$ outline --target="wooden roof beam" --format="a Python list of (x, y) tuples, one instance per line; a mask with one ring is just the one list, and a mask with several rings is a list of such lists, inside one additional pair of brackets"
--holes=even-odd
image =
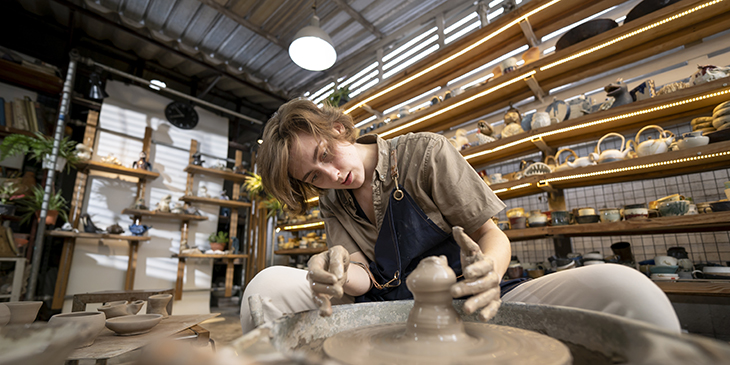
[(362, 25), (365, 28), (373, 34), (379, 39), (384, 39), (385, 35), (377, 29), (377, 28), (354, 9), (344, 0), (333, 0), (336, 5), (341, 9)]
[(288, 46), (283, 43), (282, 41), (272, 34), (258, 27), (246, 19), (236, 14), (224, 6), (221, 5), (213, 0), (200, 0), (200, 2), (214, 9), (225, 16), (254, 32), (260, 36), (275, 44), (283, 49), (288, 49)]

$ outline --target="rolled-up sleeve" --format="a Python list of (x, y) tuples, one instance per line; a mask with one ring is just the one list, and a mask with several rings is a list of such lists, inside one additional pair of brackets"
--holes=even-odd
[(450, 226), (462, 226), (467, 233), (473, 233), (489, 219), (505, 208), (505, 204), (499, 199), (465, 159), (448, 141), (444, 136), (433, 139), (424, 156), (425, 168), (421, 177), (423, 184), (431, 190), (431, 197), (445, 219)]

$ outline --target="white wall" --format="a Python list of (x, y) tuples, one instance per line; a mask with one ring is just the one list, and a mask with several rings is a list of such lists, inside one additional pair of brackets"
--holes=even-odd
[[(110, 97), (104, 100), (99, 121), (100, 130), (94, 150), (94, 161), (112, 152), (127, 167), (139, 158), (146, 125), (153, 129), (150, 159), (153, 171), (160, 173), (160, 177), (148, 183), (145, 198), (148, 206), (153, 207), (163, 196), (171, 194), (174, 202), (184, 194), (187, 174), (183, 170), (187, 164), (191, 139), (196, 139), (203, 154), (226, 159), (228, 144), (228, 120), (198, 108), (199, 124), (194, 130), (181, 130), (168, 123), (164, 116), (164, 109), (170, 100), (148, 89), (109, 81), (106, 90)], [(85, 292), (123, 289), (127, 266), (128, 246), (126, 241), (104, 240), (77, 240), (66, 297)], [(134, 289), (158, 289), (175, 287), (178, 261), (170, 256), (178, 252), (180, 240), (180, 223), (147, 218), (143, 223), (154, 227), (148, 231), (151, 241), (140, 243)], [(131, 221), (129, 217), (121, 214), (122, 210), (133, 204), (136, 190), (134, 179), (127, 181), (103, 174), (89, 177), (83, 211), (89, 213), (97, 226), (103, 228), (118, 222), (126, 230)], [(182, 300), (174, 303), (174, 314), (208, 313), (212, 271), (212, 261), (208, 259), (187, 259)], [(210, 205), (197, 205), (202, 214), (208, 217), (208, 221), (190, 222), (188, 245), (208, 249), (207, 236), (216, 230), (219, 207)], [(202, 183), (212, 195), (222, 189), (222, 179), (197, 175), (194, 193)], [(71, 299), (66, 299), (63, 312), (70, 311)], [(213, 158), (207, 157), (206, 161), (213, 162)]]

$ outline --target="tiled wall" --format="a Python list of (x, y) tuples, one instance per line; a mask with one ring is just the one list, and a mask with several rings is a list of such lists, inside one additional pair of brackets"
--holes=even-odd
[[(567, 210), (582, 207), (592, 207), (598, 209), (606, 207), (621, 207), (627, 204), (649, 202), (665, 196), (677, 193), (692, 198), (696, 202), (707, 202), (725, 199), (724, 190), (724, 181), (730, 181), (730, 168), (713, 171), (654, 179), (577, 188), (564, 190)], [(623, 241), (630, 242), (635, 258), (640, 261), (650, 259), (659, 254), (666, 254), (667, 247), (680, 246), (685, 247), (694, 263), (706, 261), (725, 264), (730, 260), (730, 233), (726, 231), (719, 232), (629, 236), (585, 237), (572, 237), (573, 252), (582, 253), (597, 251), (605, 255), (612, 254), (610, 247), (612, 243)], [(513, 255), (517, 255), (522, 262), (540, 262), (555, 254), (552, 239), (539, 239), (512, 242)], [(506, 220), (506, 209), (522, 207), (526, 210), (548, 210), (547, 193), (505, 200), (507, 208), (497, 216), (502, 220)], [(497, 172), (505, 174), (518, 170), (520, 159), (482, 167), (477, 170), (485, 169), (489, 175)], [(585, 156), (595, 148), (597, 141), (570, 146), (580, 157)], [(677, 135), (690, 131), (689, 120), (683, 120), (679, 124), (666, 128)], [(609, 138), (600, 145), (602, 149), (618, 148), (620, 138)], [(648, 136), (656, 136), (659, 132), (646, 132), (641, 135), (643, 141)], [(541, 160), (538, 154), (523, 157), (527, 160)], [(628, 139), (633, 139), (635, 135), (623, 134)], [(696, 215), (697, 219), (702, 219), (702, 215)]]

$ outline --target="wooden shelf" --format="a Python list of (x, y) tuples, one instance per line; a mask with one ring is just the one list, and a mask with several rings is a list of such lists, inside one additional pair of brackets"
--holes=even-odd
[[(490, 188), (502, 199), (508, 199), (536, 194), (554, 189), (561, 189), (591, 186), (663, 177), (714, 170), (727, 167), (730, 162), (730, 141), (726, 141), (680, 151), (672, 151), (661, 154), (585, 167), (542, 175), (532, 176), (518, 180), (505, 183), (491, 185)], [(552, 179), (563, 178), (581, 175), (583, 177), (558, 181)], [(550, 182), (550, 186), (537, 187), (546, 182)], [(704, 158), (697, 158), (712, 155), (716, 157)], [(600, 174), (608, 171), (614, 171), (609, 174)], [(670, 161), (679, 161), (676, 163), (666, 163)], [(520, 187), (528, 183), (530, 186)], [(646, 166), (643, 168), (635, 168), (639, 166)]]
[[(429, 68), (433, 65), (462, 52), (460, 56), (448, 62), (447, 66), (430, 70), (405, 86), (367, 102), (369, 106), (381, 111), (426, 92), (483, 65), (487, 61), (494, 59), (527, 43), (520, 26), (516, 24), (509, 25), (523, 16), (547, 4), (551, 0), (534, 0), (520, 6), (516, 9), (485, 26), (466, 35), (458, 40), (380, 83), (376, 87), (361, 94), (343, 106), (346, 110), (364, 100)], [(529, 16), (529, 22), (538, 40), (544, 36), (610, 7), (620, 4), (624, 1), (616, 0), (593, 1), (589, 2), (577, 0), (563, 0)], [(358, 108), (349, 113), (354, 119), (359, 121), (369, 115), (364, 109)], [(501, 29), (504, 30), (497, 36), (493, 36), (465, 52), (466, 48)]]
[(730, 230), (730, 212), (716, 212), (704, 214), (669, 217), (663, 217), (605, 223), (578, 224), (563, 226), (555, 226), (539, 227), (504, 231), (511, 241), (517, 241), (544, 238), (558, 235), (567, 237), (590, 236), (613, 236), (659, 234), (699, 232), (722, 231)]
[(320, 219), (316, 219), (300, 223), (284, 224), (277, 225), (277, 227), (283, 231), (287, 231), (291, 232), (305, 230), (309, 230), (324, 229), (324, 221)]
[(327, 247), (322, 247), (320, 248), (312, 248), (300, 249), (300, 248), (280, 250), (275, 250), (273, 254), (282, 255), (312, 255), (327, 251)]
[(201, 221), (208, 220), (208, 218), (203, 216), (195, 215), (184, 214), (166, 213), (146, 210), (128, 209), (124, 209), (121, 213), (133, 216), (144, 216), (156, 218), (168, 219), (172, 220), (189, 221), (191, 220), (196, 221)]
[(76, 233), (68, 231), (59, 231), (54, 230), (50, 231), (46, 231), (47, 235), (54, 237), (70, 238), (89, 239), (111, 239), (131, 241), (148, 241), (152, 238), (148, 236), (115, 235), (117, 234), (103, 234), (81, 233)]
[[(396, 128), (402, 128), (384, 137), (388, 138), (414, 131), (441, 131), (464, 123), (505, 107), (512, 101), (522, 100), (534, 95), (524, 80), (532, 76), (542, 90), (548, 90), (595, 75), (603, 73), (661, 53), (673, 48), (696, 41), (730, 28), (730, 22), (726, 22), (726, 14), (730, 9), (730, 4), (720, 2), (656, 27), (647, 26), (701, 4), (701, 0), (684, 0), (654, 12), (641, 18), (603, 33), (567, 48), (548, 55), (513, 72), (496, 77), (484, 85), (470, 89), (459, 95), (425, 110), (374, 130), (375, 133), (382, 134)], [(646, 31), (604, 47), (600, 45), (645, 27)], [(549, 67), (554, 63), (574, 56), (587, 49), (594, 49), (561, 64)], [(406, 100), (404, 96), (392, 94), (386, 96), (395, 102)], [(417, 120), (421, 120), (415, 125), (404, 126)], [(368, 103), (378, 110), (379, 106)], [(367, 114), (362, 114), (363, 120)]]
[(63, 85), (63, 80), (57, 76), (38, 71), (6, 60), (0, 60), (0, 80), (26, 88), (31, 90), (53, 95), (57, 95), (61, 93)]
[(0, 215), (0, 221), (19, 221), (22, 219), (18, 216), (14, 215)]
[[(229, 222), (230, 221), (230, 217), (219, 215), (218, 218), (219, 223), (225, 222)], [(247, 224), (246, 223), (246, 218), (241, 216), (239, 216), (237, 220), (239, 225)]]
[(246, 175), (223, 171), (217, 169), (207, 168), (195, 165), (187, 165), (183, 171), (193, 174), (202, 174), (210, 176), (219, 177), (229, 181), (232, 181), (238, 183), (242, 183), (245, 181)]
[(681, 281), (654, 281), (655, 284), (663, 290), (666, 294), (685, 295), (709, 296), (722, 297), (730, 297), (730, 280), (725, 281), (715, 280), (711, 281), (703, 280), (691, 280)]
[[(710, 114), (716, 105), (730, 98), (728, 79), (721, 79), (642, 101), (628, 104), (604, 111), (591, 114), (546, 127), (533, 130), (507, 138), (461, 151), (461, 153), (472, 166), (478, 166), (514, 158), (524, 155), (539, 152), (539, 147), (531, 141), (540, 137), (545, 144), (554, 148), (594, 140), (608, 132), (629, 131), (637, 130), (646, 125), (653, 124), (662, 126), (674, 124), (682, 120), (688, 121), (691, 117)], [(723, 91), (727, 93), (668, 108), (623, 118), (618, 117), (637, 112)], [(607, 121), (599, 124), (592, 124), (598, 121)]]
[(77, 164), (77, 169), (82, 172), (97, 171), (134, 177), (143, 180), (153, 180), (159, 177), (161, 175), (155, 172), (139, 169), (135, 169), (116, 165), (103, 163), (96, 161), (84, 161)]
[(237, 208), (249, 208), (253, 204), (244, 202), (231, 200), (223, 200), (221, 199), (207, 198), (187, 195), (180, 198), (180, 200), (187, 202), (194, 202), (206, 204), (217, 205), (222, 207)]
[(221, 259), (226, 259), (247, 258), (250, 256), (246, 254), (179, 254), (177, 255), (173, 255), (173, 258), (200, 258)]

